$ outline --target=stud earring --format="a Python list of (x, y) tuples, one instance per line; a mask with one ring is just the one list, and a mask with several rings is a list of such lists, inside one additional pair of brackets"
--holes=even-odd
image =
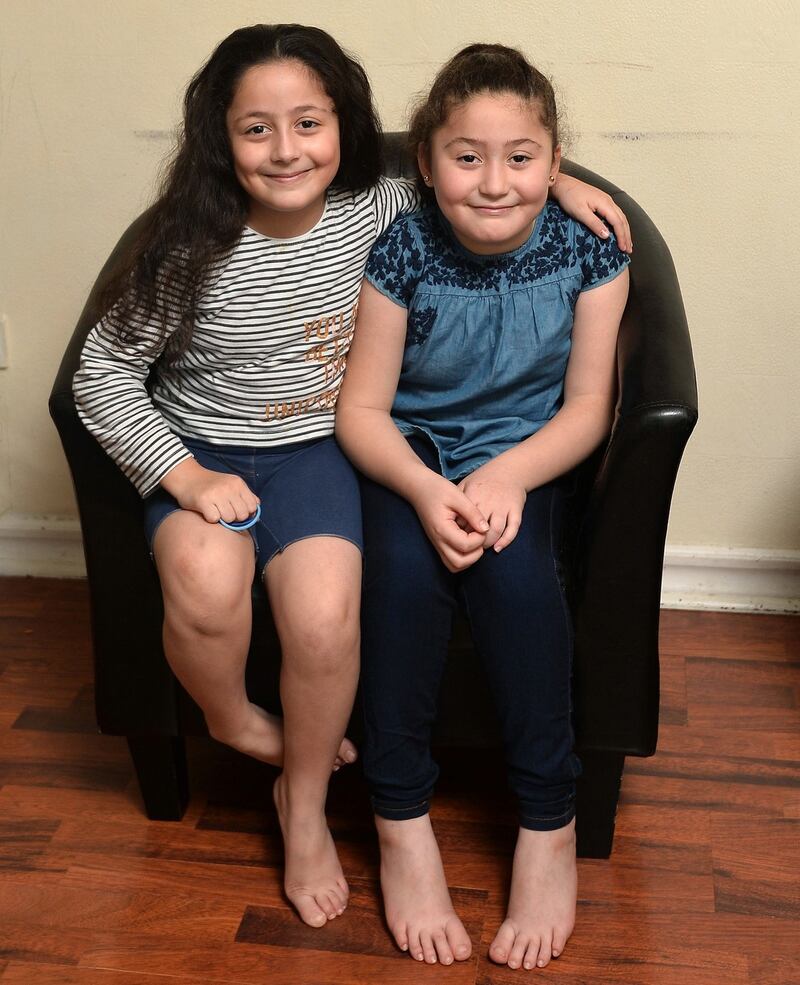
[(425, 184), (429, 184), (431, 180), (431, 176), (426, 174), (426, 175), (421, 176), (423, 177), (423, 181)]
[(551, 184), (554, 183), (555, 179), (555, 176), (550, 174), (549, 181)]

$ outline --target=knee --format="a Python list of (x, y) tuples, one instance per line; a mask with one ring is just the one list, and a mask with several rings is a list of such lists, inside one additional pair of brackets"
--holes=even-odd
[(232, 560), (224, 551), (202, 544), (186, 544), (173, 554), (166, 565), (159, 566), (167, 619), (201, 635), (219, 635), (226, 632), (239, 613), (249, 611), (251, 605), (250, 588), (252, 577), (252, 567)]
[(355, 595), (351, 598), (346, 597), (317, 599), (312, 607), (304, 607), (279, 619), (283, 627), (281, 642), (284, 654), (288, 656), (290, 669), (300, 673), (313, 673), (314, 677), (339, 675), (342, 670), (358, 663), (360, 634), (359, 617), (359, 598)]

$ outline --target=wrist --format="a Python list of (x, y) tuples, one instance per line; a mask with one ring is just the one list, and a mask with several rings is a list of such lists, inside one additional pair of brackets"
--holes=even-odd
[(402, 485), (398, 490), (402, 496), (416, 508), (420, 502), (426, 498), (426, 493), (431, 487), (432, 482), (443, 479), (440, 475), (421, 462), (404, 473)]
[(187, 487), (204, 471), (193, 456), (179, 463), (168, 471), (161, 479), (159, 484), (164, 490), (178, 500)]

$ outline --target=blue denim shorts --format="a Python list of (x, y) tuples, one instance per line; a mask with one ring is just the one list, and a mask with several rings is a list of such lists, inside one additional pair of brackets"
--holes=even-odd
[[(259, 574), (274, 556), (296, 541), (315, 536), (335, 536), (351, 541), (363, 552), (360, 494), (355, 472), (332, 436), (268, 449), (216, 445), (189, 438), (181, 439), (200, 465), (210, 470), (239, 475), (261, 502), (261, 518), (249, 531), (255, 546)], [(160, 487), (143, 501), (145, 533), (152, 552), (155, 535), (163, 519), (181, 508), (171, 495)]]

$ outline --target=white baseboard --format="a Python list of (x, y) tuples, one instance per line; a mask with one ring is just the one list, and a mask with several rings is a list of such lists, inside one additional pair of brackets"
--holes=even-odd
[(749, 612), (799, 613), (800, 609), (800, 551), (784, 551), (736, 548), (702, 547), (667, 547), (665, 558), (661, 604), (665, 608), (723, 610)]
[[(784, 551), (701, 547), (667, 547), (662, 588), (662, 606), (669, 608), (785, 613), (800, 613), (800, 551)], [(69, 517), (8, 512), (0, 515), (0, 576), (23, 576), (81, 578), (86, 574), (78, 519)]]
[(0, 576), (21, 576), (71, 578), (84, 578), (86, 573), (79, 520), (73, 517), (6, 512), (0, 515)]

